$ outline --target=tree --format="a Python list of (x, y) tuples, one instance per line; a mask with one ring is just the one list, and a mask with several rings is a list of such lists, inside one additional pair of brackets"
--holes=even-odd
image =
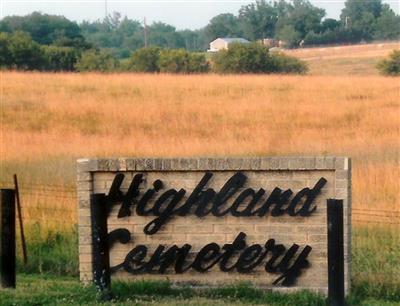
[(264, 0), (258, 0), (254, 3), (252, 3), (242, 7), (239, 11), (239, 20), (242, 27), (243, 31), (245, 37), (251, 40), (263, 39), (269, 37), (274, 37), (275, 33), (275, 29), (279, 11), (276, 4), (272, 5)]
[(210, 39), (206, 38), (205, 31), (206, 30), (196, 30), (194, 31), (186, 29), (187, 30), (182, 30), (177, 32), (182, 38), (184, 42), (185, 48), (186, 50), (191, 51), (201, 51), (205, 49)]
[(117, 59), (110, 54), (104, 51), (92, 50), (84, 52), (80, 58), (75, 65), (76, 70), (81, 71), (99, 71), (104, 72), (109, 71), (113, 71), (117, 69), (119, 65)]
[(44, 56), (43, 51), (38, 43), (32, 40), (32, 38), (26, 33), (17, 31), (9, 36), (8, 50), (11, 55), (12, 66), (18, 69), (25, 70), (38, 70), (42, 69), (44, 62)]
[(295, 39), (301, 41), (311, 30), (317, 33), (321, 31), (321, 23), (322, 19), (325, 15), (325, 10), (314, 6), (307, 0), (293, 0), (293, 4), (287, 3), (284, 12), (285, 14), (281, 16), (278, 20), (277, 25), (277, 31), (278, 37), (282, 38), (282, 33), (290, 38), (293, 43)]
[(10, 36), (8, 33), (0, 32), (0, 68), (9, 68), (11, 67), (13, 63), (12, 54), (10, 48)]
[(364, 13), (370, 13), (375, 18), (379, 17), (381, 13), (382, 9), (382, 0), (370, 0), (366, 1), (352, 0), (347, 0), (343, 9), (340, 17), (343, 23), (345, 23), (346, 18), (349, 18), (352, 26), (356, 26), (357, 22), (361, 20)]
[(118, 30), (119, 35), (121, 35), (122, 39), (121, 47), (126, 50), (128, 50), (128, 57), (131, 50), (135, 50), (144, 46), (144, 32), (141, 23), (135, 20), (131, 20), (126, 17), (121, 21)]
[(383, 74), (387, 75), (396, 76), (400, 75), (400, 50), (393, 50), (393, 51), (389, 56), (388, 58), (383, 60), (378, 63), (377, 67), (380, 71)]
[(190, 53), (183, 49), (165, 49), (160, 52), (159, 65), (160, 72), (175, 73), (203, 73), (208, 71), (208, 64), (205, 58), (204, 54)]
[(55, 42), (60, 40), (64, 42), (64, 46), (68, 41), (70, 46), (79, 46), (84, 45), (84, 40), (79, 27), (76, 23), (71, 21), (64, 17), (60, 16), (44, 14), (37, 12), (32, 12), (34, 13), (24, 16), (12, 16), (4, 17), (0, 22), (0, 31), (12, 33), (18, 31), (22, 31), (28, 33), (34, 41), (40, 44), (52, 44)]
[(296, 30), (294, 26), (292, 25), (286, 25), (279, 29), (277, 36), (280, 40), (284, 41), (286, 46), (291, 48), (299, 46), (299, 44), (302, 39), (302, 34)]
[[(115, 12), (102, 21), (88, 22), (86, 21), (81, 24), (82, 32), (86, 39), (97, 47), (102, 48), (106, 48), (120, 58), (124, 58), (129, 57), (131, 52), (144, 46), (144, 29), (140, 21), (135, 20), (131, 20), (126, 17), (122, 18), (120, 13)], [(203, 46), (204, 44), (200, 39), (194, 41), (192, 38), (196, 36), (200, 38), (200, 32), (192, 31), (177, 32), (175, 27), (162, 22), (156, 22), (147, 27), (148, 45), (153, 46), (157, 46), (163, 48), (183, 48), (190, 45), (194, 49), (198, 48), (199, 45)], [(186, 36), (182, 35), (184, 32)]]
[(156, 22), (148, 27), (148, 41), (150, 45), (157, 46), (164, 48), (183, 48), (185, 45), (185, 43), (181, 36), (177, 33), (175, 27), (161, 22)]
[(323, 20), (321, 26), (321, 32), (329, 31), (333, 31), (338, 28), (340, 27), (340, 22), (334, 19), (330, 18), (327, 18)]
[(383, 4), (380, 16), (376, 20), (375, 25), (375, 29), (373, 35), (373, 39), (400, 39), (400, 16), (395, 14), (388, 4)]
[(351, 0), (347, 0), (340, 16), (342, 23), (346, 29), (352, 32), (356, 33), (356, 37), (360, 40), (363, 39), (368, 40), (372, 39), (373, 34), (375, 26), (375, 20), (380, 16), (382, 9), (382, 4), (381, 0), (371, 0), (367, 1)]
[(120, 13), (114, 12), (114, 13), (101, 21), (99, 20), (92, 22), (84, 21), (81, 25), (82, 32), (86, 39), (88, 41), (98, 48), (106, 48), (120, 58), (129, 58), (131, 51), (135, 50), (144, 46), (143, 28), (140, 22), (135, 20), (131, 20), (126, 17), (122, 18)]
[(128, 65), (128, 70), (139, 72), (158, 72), (159, 68), (158, 64), (160, 56), (160, 51), (161, 51), (159, 47), (148, 47), (146, 48), (142, 48), (135, 51), (132, 55), (130, 61)]
[(79, 56), (79, 52), (75, 49), (70, 47), (48, 46), (42, 46), (42, 51), (43, 49), (45, 62), (43, 69), (51, 71), (71, 71), (75, 70), (75, 65), (78, 60)]
[(224, 13), (226, 14), (221, 14), (216, 16), (211, 19), (209, 23), (205, 28), (205, 32), (210, 42), (211, 41), (219, 37), (236, 37), (241, 36), (241, 32), (238, 20), (238, 18), (232, 14), (228, 13)]
[(106, 16), (104, 20), (110, 31), (111, 30), (115, 30), (119, 28), (121, 23), (121, 13), (117, 12), (114, 11), (113, 13)]

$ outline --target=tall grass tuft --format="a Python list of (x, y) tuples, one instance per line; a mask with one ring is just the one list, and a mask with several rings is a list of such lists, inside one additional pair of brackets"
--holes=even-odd
[(33, 224), (26, 229), (26, 234), (28, 261), (26, 265), (22, 262), (21, 253), (17, 258), (17, 262), (18, 272), (29, 273), (35, 273), (44, 274), (51, 273), (52, 275), (67, 276), (78, 276), (78, 241), (77, 226), (72, 227), (68, 230), (59, 231), (46, 228), (43, 229), (39, 224)]

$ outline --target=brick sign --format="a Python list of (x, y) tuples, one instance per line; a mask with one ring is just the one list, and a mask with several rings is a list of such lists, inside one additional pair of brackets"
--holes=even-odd
[(327, 199), (342, 199), (344, 210), (343, 218), (344, 270), (346, 292), (349, 288), (351, 187), (350, 159), (342, 157), (305, 157), (301, 158), (209, 158), (187, 159), (78, 159), (79, 239), (80, 273), (81, 281), (93, 280), (93, 249), (91, 203), (94, 194), (104, 194), (106, 213), (110, 271), (112, 279), (149, 280), (169, 280), (177, 284), (188, 284), (198, 286), (218, 286), (247, 280), (257, 287), (281, 290), (306, 289), (326, 293), (328, 286)]

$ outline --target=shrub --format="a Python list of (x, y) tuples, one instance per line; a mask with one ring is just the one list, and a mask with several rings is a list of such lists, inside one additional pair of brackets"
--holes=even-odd
[(197, 53), (190, 53), (183, 49), (166, 49), (161, 51), (159, 61), (158, 63), (160, 72), (177, 73), (199, 73), (208, 72), (209, 68), (208, 64), (204, 55)]
[(319, 45), (337, 43), (356, 43), (361, 41), (362, 34), (360, 30), (354, 29), (346, 29), (342, 27), (337, 27), (333, 29), (328, 29), (320, 33), (316, 33), (313, 31), (308, 32), (304, 39), (304, 45)]
[(129, 63), (128, 64), (128, 70), (139, 72), (158, 72), (159, 68), (158, 63), (160, 55), (160, 47), (148, 47), (146, 48), (142, 48), (137, 50), (133, 53)]
[(77, 49), (70, 47), (65, 47), (41, 45), (32, 40), (28, 33), (20, 32), (16, 32), (11, 34), (5, 33), (0, 33), (0, 67), (9, 68), (13, 68), (21, 70), (38, 70), (61, 71), (70, 71), (74, 70), (74, 65), (78, 59), (79, 53)]
[(384, 59), (377, 64), (377, 68), (379, 69), (382, 74), (396, 76), (396, 75), (400, 75), (400, 50), (393, 50), (392, 52), (387, 59)]
[(302, 34), (298, 31), (297, 31), (293, 25), (285, 25), (279, 30), (278, 31), (277, 36), (280, 40), (284, 41), (286, 46), (290, 48), (293, 48), (298, 47), (302, 39)]
[(75, 69), (75, 65), (78, 60), (79, 53), (76, 49), (69, 47), (47, 46), (43, 46), (42, 49), (43, 49), (45, 62), (44, 69), (51, 71), (72, 71)]
[(270, 63), (271, 67), (270, 71), (273, 72), (283, 73), (290, 74), (290, 73), (297, 74), (303, 74), (307, 73), (308, 69), (308, 67), (306, 63), (295, 57), (289, 56), (283, 53), (277, 52), (278, 53), (274, 53), (270, 54)]
[(267, 48), (257, 43), (247, 44), (233, 43), (229, 45), (229, 49), (222, 50), (215, 54), (213, 58), (214, 70), (219, 73), (263, 73), (268, 72), (269, 53)]
[(14, 68), (22, 70), (40, 70), (44, 63), (44, 55), (40, 45), (34, 41), (32, 39), (27, 33), (21, 32), (16, 32), (12, 34), (1, 33), (0, 42), (0, 66), (7, 68)]
[(3, 68), (9, 68), (12, 64), (12, 56), (9, 44), (9, 36), (7, 33), (1, 32), (0, 33), (0, 67)]
[(118, 60), (108, 52), (101, 51), (95, 50), (90, 50), (83, 53), (81, 57), (74, 66), (79, 71), (99, 71), (103, 72), (108, 71), (113, 71), (117, 69), (119, 65)]
[(206, 59), (205, 55), (202, 53), (190, 53), (189, 51), (188, 73), (204, 73), (209, 72), (210, 68), (209, 62)]
[(296, 58), (285, 55), (281, 53), (275, 53), (271, 54), (268, 49), (261, 45), (256, 43), (250, 44), (231, 44), (228, 50), (221, 50), (213, 57), (213, 67), (215, 72), (222, 73), (299, 73), (301, 74), (307, 72), (307, 67), (305, 63)]

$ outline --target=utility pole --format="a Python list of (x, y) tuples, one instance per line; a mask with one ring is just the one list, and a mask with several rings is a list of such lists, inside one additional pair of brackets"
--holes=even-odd
[(108, 15), (108, 9), (107, 4), (107, 0), (105, 0), (105, 19), (107, 19)]
[(147, 48), (147, 27), (146, 22), (146, 18), (145, 16), (143, 20), (144, 28), (144, 47)]

